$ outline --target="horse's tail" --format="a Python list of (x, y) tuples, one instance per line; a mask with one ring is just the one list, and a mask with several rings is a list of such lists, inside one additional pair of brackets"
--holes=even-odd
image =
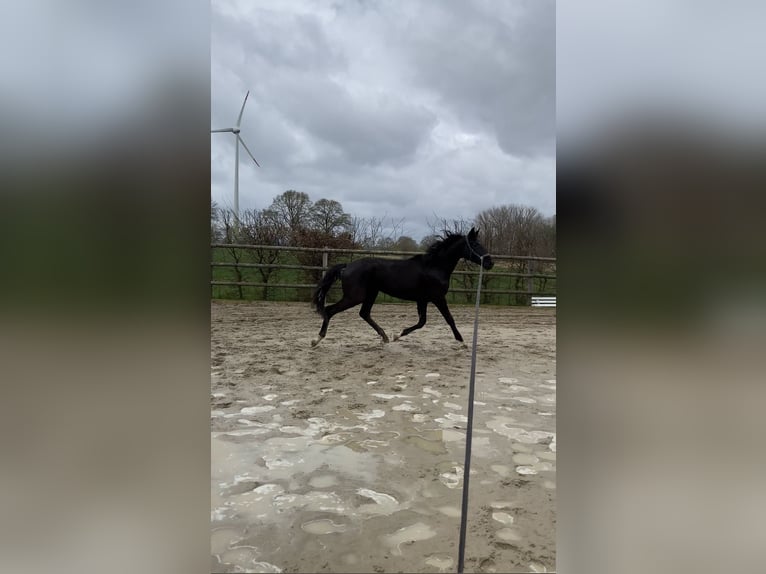
[(324, 317), (325, 313), (325, 298), (333, 283), (340, 278), (342, 271), (347, 265), (346, 263), (341, 263), (330, 268), (321, 280), (315, 290), (314, 290), (311, 303), (313, 308), (321, 315)]

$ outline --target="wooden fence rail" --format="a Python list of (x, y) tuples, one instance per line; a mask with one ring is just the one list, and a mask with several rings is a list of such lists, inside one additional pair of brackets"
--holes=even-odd
[[(421, 251), (412, 252), (408, 251), (384, 250), (366, 249), (349, 249), (322, 247), (323, 248), (316, 248), (293, 246), (260, 245), (242, 244), (212, 243), (211, 248), (233, 248), (245, 250), (265, 250), (305, 252), (324, 253), (380, 255), (392, 256), (392, 255), (409, 257), (420, 254), (425, 254)], [(529, 256), (505, 255), (492, 255), (493, 260), (530, 260), (539, 261), (556, 262), (556, 258)]]
[[(330, 267), (330, 258), (346, 260), (355, 256), (408, 257), (422, 253), (390, 250), (349, 249), (213, 243), (211, 247), (213, 251), (211, 286), (213, 296), (223, 297), (232, 296), (231, 288), (235, 288), (238, 298), (246, 298), (243, 288), (260, 290), (260, 299), (307, 300), (319, 277), (319, 271), (323, 275)], [(512, 255), (491, 255), (496, 263), (506, 262), (518, 266), (518, 271), (503, 271), (508, 265), (496, 265), (493, 271), (484, 271), (482, 290), (483, 301), (498, 304), (514, 304), (529, 305), (533, 296), (555, 296), (556, 258)], [(468, 302), (471, 293), (475, 293), (478, 271), (457, 269), (454, 273), (450, 293), (465, 295), (456, 302)], [(313, 260), (321, 253), (322, 265), (298, 264), (302, 261)], [(250, 280), (243, 276), (248, 272), (259, 272), (258, 280)], [(242, 261), (245, 252), (260, 262)], [(278, 261), (280, 254), (291, 259), (289, 263)], [(503, 283), (500, 289), (489, 287), (493, 284)], [(295, 282), (309, 277), (314, 277), (308, 282)], [(293, 297), (282, 290), (294, 290)], [(300, 254), (310, 254), (308, 258), (300, 259)], [(510, 296), (515, 296), (515, 302), (511, 301)], [(229, 288), (228, 292), (220, 291)]]

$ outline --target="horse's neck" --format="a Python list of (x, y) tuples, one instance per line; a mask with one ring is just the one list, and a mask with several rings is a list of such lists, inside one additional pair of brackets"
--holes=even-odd
[(451, 275), (460, 259), (462, 254), (459, 245), (453, 245), (448, 249), (441, 253), (437, 257), (438, 267), (443, 270), (449, 275)]

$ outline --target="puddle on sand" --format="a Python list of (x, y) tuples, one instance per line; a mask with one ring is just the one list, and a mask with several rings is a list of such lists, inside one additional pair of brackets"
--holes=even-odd
[(495, 536), (501, 540), (508, 542), (516, 542), (521, 540), (521, 537), (515, 529), (509, 528), (504, 528), (495, 532)]
[(240, 410), (240, 414), (245, 415), (249, 415), (258, 414), (270, 411), (275, 409), (276, 407), (272, 405), (265, 405), (263, 406), (245, 407)]
[(316, 488), (328, 488), (337, 484), (337, 478), (333, 475), (318, 475), (311, 478), (308, 482), (311, 487)]
[(425, 560), (426, 564), (433, 567), (438, 568), (440, 572), (444, 572), (452, 569), (454, 565), (454, 561), (451, 557), (443, 555), (432, 555)]
[(299, 508), (306, 511), (325, 512), (330, 512), (335, 514), (344, 515), (349, 511), (343, 500), (337, 494), (330, 492), (313, 491), (306, 494), (281, 494), (277, 495), (272, 498), (272, 505), (279, 512), (283, 512), (286, 510)]
[(436, 509), (445, 515), (449, 517), (457, 518), (461, 516), (461, 512), (460, 508), (451, 506), (443, 506)]
[[(231, 549), (220, 555), (219, 558), (222, 563), (235, 565), (236, 571), (243, 571), (258, 573), (281, 573), (282, 569), (268, 562), (257, 561), (257, 553), (254, 549), (247, 547), (240, 547)], [(246, 565), (244, 571), (242, 568), (242, 564)]]
[(408, 403), (403, 403), (392, 408), (393, 411), (413, 411), (418, 409), (414, 406)]
[(451, 428), (457, 426), (456, 423), (467, 423), (467, 416), (454, 413), (450, 412), (445, 414), (444, 417), (433, 419), (443, 427), (447, 428)]
[[(379, 459), (369, 453), (357, 453), (343, 445), (333, 445), (319, 444), (306, 437), (275, 437), (264, 441), (260, 440), (249, 442), (233, 442), (226, 439), (226, 433), (211, 437), (211, 477), (213, 485), (223, 482), (227, 484), (236, 476), (247, 476), (254, 481), (270, 481), (289, 480), (299, 473), (308, 474), (319, 470), (324, 465), (334, 469), (334, 474), (370, 483), (374, 480)], [(267, 468), (256, 463), (260, 459), (272, 468)], [(214, 486), (215, 491), (220, 490)]]
[(511, 399), (525, 404), (533, 404), (537, 402), (534, 398), (528, 397), (514, 397)]
[(503, 465), (491, 465), (490, 468), (499, 475), (504, 478), (510, 476), (511, 470), (509, 466)]
[(329, 519), (320, 519), (302, 523), (301, 529), (311, 534), (322, 535), (343, 532), (346, 530), (346, 525), (342, 524), (337, 524)]
[[(495, 456), (497, 452), (490, 443), (489, 437), (473, 437), (473, 452), (476, 457), (487, 458)], [(462, 432), (461, 437), (462, 439)]]
[(402, 544), (415, 542), (432, 538), (436, 535), (436, 531), (426, 524), (419, 522), (409, 526), (405, 527), (398, 530), (392, 534), (382, 536), (383, 543), (392, 548), (392, 553), (399, 556), (403, 554), (401, 548)]
[(514, 520), (513, 516), (507, 513), (503, 512), (492, 512), (492, 518), (496, 521), (502, 524), (507, 525), (513, 524)]
[(329, 445), (334, 445), (344, 443), (350, 441), (353, 435), (348, 432), (342, 432), (340, 433), (335, 433), (327, 434), (317, 441), (318, 444)]
[(229, 528), (214, 529), (211, 535), (211, 552), (217, 555), (221, 554), (227, 550), (232, 544), (242, 538), (242, 533), (239, 529)]
[(516, 421), (507, 417), (495, 417), (486, 423), (486, 426), (495, 432), (522, 443), (533, 444), (546, 440), (555, 440), (555, 433), (537, 430), (528, 431), (522, 428), (510, 426)]
[[(444, 429), (442, 432), (442, 440), (446, 442), (450, 442), (461, 441), (465, 439), (465, 434), (464, 432), (452, 429)], [(476, 445), (479, 441), (480, 438), (483, 439), (486, 437), (479, 437), (473, 439), (473, 444)]]
[(349, 553), (342, 556), (342, 559), (345, 564), (352, 565), (356, 565), (358, 562), (358, 558), (356, 554), (352, 553)]
[(226, 431), (221, 435), (232, 437), (252, 436), (256, 436), (264, 434), (271, 432), (268, 428), (256, 428), (258, 429), (246, 430), (238, 430)]
[(363, 413), (356, 416), (361, 420), (364, 420), (368, 422), (374, 419), (381, 418), (385, 416), (385, 412), (379, 409), (375, 409), (369, 413)]
[(399, 509), (400, 504), (394, 497), (387, 494), (374, 491), (370, 489), (361, 488), (356, 491), (358, 495), (370, 499), (374, 503), (360, 505), (357, 510), (361, 513), (365, 514), (388, 515), (392, 514)]
[(371, 396), (378, 398), (388, 400), (396, 398), (414, 398), (414, 395), (396, 394), (376, 393), (372, 393)]
[(294, 399), (290, 400), (282, 401), (280, 404), (284, 406), (292, 406), (297, 404), (301, 402), (301, 399)]
[(437, 372), (433, 372), (431, 373), (427, 373), (424, 375), (426, 379), (427, 378), (439, 378), (440, 376), (441, 375)]
[(420, 449), (433, 454), (446, 454), (447, 450), (442, 441), (431, 441), (417, 435), (412, 435), (405, 437), (404, 442), (412, 445)]
[(457, 488), (462, 485), (463, 477), (463, 468), (458, 466), (454, 466), (452, 472), (444, 472), (439, 475), (439, 480), (446, 486), (451, 489)]
[(537, 456), (531, 454), (523, 453), (514, 454), (512, 458), (513, 462), (519, 465), (533, 465), (540, 461)]

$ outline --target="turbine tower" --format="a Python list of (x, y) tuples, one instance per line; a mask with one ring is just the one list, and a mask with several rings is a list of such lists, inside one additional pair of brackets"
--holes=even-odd
[(239, 146), (242, 145), (245, 150), (258, 167), (261, 167), (248, 148), (240, 135), (240, 126), (243, 113), (246, 102), (249, 95), (249, 90), (244, 99), (235, 127), (218, 129), (212, 129), (210, 133), (231, 132), (236, 136), (235, 147), (235, 168), (234, 191), (234, 212), (236, 221), (239, 221), (239, 192), (238, 188), (239, 178)]

